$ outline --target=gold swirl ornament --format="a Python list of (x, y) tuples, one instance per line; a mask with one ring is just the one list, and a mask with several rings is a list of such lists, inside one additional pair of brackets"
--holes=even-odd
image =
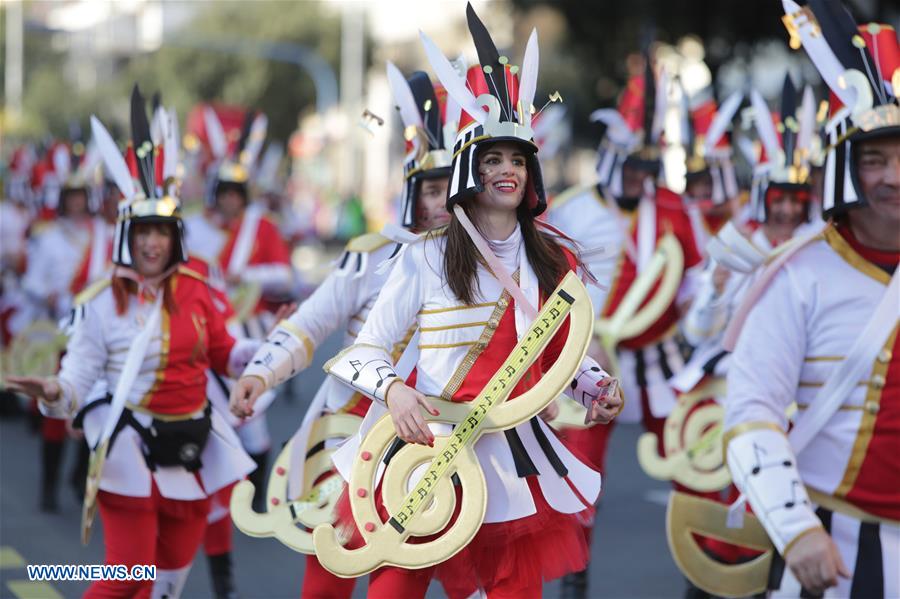
[[(437, 436), (433, 447), (406, 444), (388, 461), (381, 484), (384, 505), (390, 516), (387, 522), (381, 522), (375, 503), (376, 475), (384, 457), (397, 437), (389, 414), (382, 417), (368, 433), (361, 446), (351, 472), (349, 494), (353, 518), (365, 542), (361, 549), (345, 550), (334, 526), (323, 524), (313, 531), (316, 555), (323, 566), (339, 577), (357, 577), (387, 565), (413, 569), (424, 568), (447, 560), (465, 547), (478, 531), (483, 521), (487, 504), (487, 490), (484, 475), (473, 448), (482, 434), (509, 429), (535, 416), (570, 383), (586, 352), (592, 329), (593, 310), (584, 286), (574, 273), (569, 273), (546, 302), (529, 330), (478, 396), (471, 403), (457, 403), (428, 398), (441, 415), (423, 414), (428, 421), (456, 425), (450, 436)], [(571, 318), (568, 337), (558, 359), (536, 385), (512, 401), (506, 401), (513, 389), (549, 342), (567, 315)], [(455, 474), (462, 491), (459, 515), (450, 525), (457, 498), (451, 478)], [(439, 534), (438, 538), (417, 544), (406, 543), (410, 536), (421, 537)]]
[[(712, 500), (679, 492), (673, 491), (669, 499), (666, 522), (668, 543), (673, 557), (679, 569), (694, 585), (715, 596), (726, 597), (750, 597), (766, 591), (771, 564), (775, 550), (758, 518), (750, 513), (744, 514), (743, 528), (730, 528), (726, 526), (728, 506)], [(719, 562), (705, 552), (698, 543), (695, 534), (763, 552), (748, 561), (737, 564)]]
[(5, 361), (8, 372), (21, 376), (31, 376), (44, 377), (54, 375), (57, 370), (60, 352), (66, 347), (67, 337), (59, 329), (58, 324), (48, 319), (42, 319), (34, 322), (24, 329), (14, 337), (7, 352)]
[(663, 432), (664, 457), (658, 455), (658, 440), (654, 433), (643, 433), (638, 440), (637, 451), (640, 465), (650, 477), (660, 480), (673, 480), (693, 490), (705, 492), (723, 489), (731, 482), (731, 477), (723, 458), (722, 445), (722, 424), (724, 416), (724, 408), (716, 402), (701, 402), (724, 392), (724, 380), (717, 379), (713, 382), (681, 396), (665, 422)]
[[(671, 304), (679, 288), (684, 270), (684, 255), (680, 244), (673, 233), (667, 232), (657, 243), (655, 251), (648, 264), (631, 285), (614, 313), (608, 317), (598, 319), (594, 329), (611, 363), (611, 376), (618, 376), (619, 370), (615, 352), (619, 340), (633, 338), (645, 332), (663, 313)], [(647, 299), (658, 279), (660, 284), (653, 296)]]
[[(324, 449), (325, 441), (339, 441), (354, 435), (359, 428), (362, 419), (352, 414), (339, 413), (322, 416), (313, 424), (308, 441), (302, 488), (298, 498), (288, 497), (288, 484), (290, 469), (290, 460), (295, 438), (286, 444), (277, 458), (270, 473), (267, 487), (266, 512), (261, 514), (254, 511), (251, 504), (256, 487), (248, 480), (243, 480), (234, 487), (230, 504), (231, 516), (237, 528), (249, 536), (261, 538), (273, 537), (293, 550), (306, 554), (314, 553), (313, 540), (310, 530), (321, 524), (333, 524), (335, 520), (335, 508), (344, 486), (344, 481), (334, 469), (331, 459), (333, 449)], [(324, 447), (311, 454), (309, 452), (318, 445)], [(343, 535), (342, 542), (346, 542), (347, 536)]]

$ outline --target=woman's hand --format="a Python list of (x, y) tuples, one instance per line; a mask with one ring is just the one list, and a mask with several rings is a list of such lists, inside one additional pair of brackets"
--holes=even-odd
[(838, 585), (838, 576), (845, 578), (850, 578), (851, 574), (844, 563), (834, 542), (825, 530), (821, 529), (805, 534), (794, 543), (784, 557), (787, 564), (803, 588), (816, 595), (822, 595), (825, 590)]
[(609, 377), (598, 382), (597, 384), (600, 388), (598, 396), (593, 400), (591, 405), (587, 412), (585, 419), (585, 424), (590, 424), (594, 423), (607, 424), (611, 422), (621, 411), (624, 405), (624, 400), (617, 378)]
[(10, 390), (19, 392), (50, 405), (57, 403), (60, 399), (61, 395), (61, 387), (55, 378), (27, 377), (21, 377), (11, 376), (7, 378), (7, 386)]
[(423, 394), (406, 385), (401, 381), (395, 381), (388, 389), (385, 399), (398, 437), (405, 442), (433, 446), (434, 438), (421, 411), (423, 409), (434, 416), (439, 416), (439, 411), (430, 405)]
[(256, 376), (246, 376), (238, 379), (231, 391), (229, 402), (229, 408), (233, 415), (239, 418), (246, 418), (254, 415), (253, 406), (257, 400), (266, 390), (266, 386), (263, 380)]

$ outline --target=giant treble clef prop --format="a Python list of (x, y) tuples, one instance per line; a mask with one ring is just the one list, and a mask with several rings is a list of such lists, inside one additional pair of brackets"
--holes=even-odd
[[(407, 444), (390, 458), (381, 482), (383, 502), (390, 518), (385, 522), (379, 517), (375, 501), (376, 476), (384, 457), (396, 438), (391, 418), (386, 415), (372, 427), (363, 442), (351, 472), (349, 494), (353, 517), (365, 543), (360, 549), (348, 550), (341, 546), (342, 539), (333, 526), (325, 524), (314, 529), (313, 537), (317, 558), (329, 570), (340, 577), (357, 577), (387, 565), (413, 569), (428, 567), (448, 559), (466, 546), (476, 533), (484, 519), (487, 503), (486, 483), (473, 447), (483, 434), (511, 428), (534, 417), (571, 382), (585, 355), (592, 331), (593, 310), (586, 290), (576, 275), (570, 272), (546, 302), (528, 331), (479, 395), (470, 403), (456, 403), (429, 398), (432, 405), (440, 411), (440, 416), (424, 415), (428, 421), (455, 425), (450, 436), (437, 436), (433, 447)], [(506, 401), (514, 388), (556, 333), (566, 316), (570, 317), (569, 333), (558, 359), (536, 385), (511, 401)], [(462, 488), (459, 516), (449, 527), (457, 499), (451, 478), (455, 474)], [(410, 536), (423, 537), (440, 533), (436, 539), (416, 544), (406, 543)]]
[(356, 433), (362, 419), (352, 414), (340, 413), (320, 417), (313, 426), (306, 446), (302, 486), (297, 498), (288, 495), (288, 481), (291, 468), (290, 462), (294, 444), (299, 441), (295, 437), (285, 445), (271, 470), (267, 487), (266, 512), (259, 514), (252, 509), (252, 502), (255, 489), (253, 483), (248, 480), (241, 481), (233, 490), (230, 506), (233, 521), (240, 530), (250, 536), (262, 538), (273, 537), (292, 549), (305, 554), (314, 554), (312, 535), (307, 529), (312, 529), (321, 524), (330, 524), (334, 522), (336, 504), (344, 485), (341, 476), (333, 470), (331, 459), (333, 449), (326, 442), (342, 441)]
[[(682, 249), (675, 235), (669, 232), (658, 240), (655, 252), (647, 265), (627, 291), (614, 313), (607, 318), (601, 318), (596, 322), (595, 329), (603, 347), (612, 363), (612, 376), (618, 376), (619, 370), (616, 360), (615, 348), (620, 340), (636, 337), (648, 329), (663, 313), (671, 304), (678, 290), (684, 271), (684, 257)], [(656, 292), (648, 299), (658, 279), (660, 282)]]

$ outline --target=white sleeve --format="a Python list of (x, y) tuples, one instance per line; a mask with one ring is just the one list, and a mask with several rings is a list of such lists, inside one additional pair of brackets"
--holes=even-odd
[(83, 405), (96, 382), (104, 377), (104, 369), (107, 363), (108, 353), (103, 334), (102, 317), (97, 311), (94, 302), (88, 302), (84, 307), (83, 317), (77, 324), (67, 345), (66, 352), (62, 360), (58, 378), (62, 392), (62, 399), (54, 406), (48, 408), (47, 416), (65, 418), (70, 417)]
[(788, 266), (778, 274), (749, 315), (734, 353), (728, 376), (728, 393), (725, 404), (725, 434), (723, 440), (727, 462), (735, 484), (745, 495), (779, 552), (785, 554), (800, 536), (822, 526), (812, 509), (796, 464), (796, 459), (785, 434), (788, 424), (785, 412), (795, 397), (806, 348), (807, 295), (796, 285)]
[(423, 303), (423, 278), (421, 273), (430, 266), (424, 261), (424, 247), (427, 240), (404, 248), (391, 272), (355, 342), (326, 363), (324, 369), (330, 374), (371, 398), (383, 403), (387, 389), (397, 378), (391, 355), (391, 348), (403, 340)]
[(315, 291), (285, 320), (280, 322), (250, 361), (243, 373), (244, 376), (257, 376), (265, 381), (268, 389), (282, 383), (307, 367), (311, 361), (315, 349), (338, 328), (346, 327), (351, 317), (357, 313), (368, 299), (367, 276), (348, 276), (339, 269), (335, 269)]
[[(682, 323), (682, 328), (686, 339), (691, 345), (696, 346), (718, 335), (724, 329), (729, 311), (728, 294), (717, 295), (713, 281), (713, 274), (716, 264), (713, 260), (709, 266), (699, 277), (697, 292)], [(738, 276), (735, 272), (731, 276)]]
[(264, 264), (248, 265), (241, 274), (241, 279), (247, 282), (259, 284), (265, 293), (276, 293), (287, 292), (291, 290), (293, 283), (293, 272), (290, 265), (278, 263), (272, 263), (270, 264)]

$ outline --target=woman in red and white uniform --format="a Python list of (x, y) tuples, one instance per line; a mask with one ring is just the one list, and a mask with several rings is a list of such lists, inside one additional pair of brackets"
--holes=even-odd
[[(210, 408), (206, 396), (206, 368), (224, 373), (240, 371), (256, 344), (236, 342), (226, 331), (222, 310), (208, 283), (204, 263), (186, 258), (179, 201), (175, 196), (174, 169), (177, 162), (177, 135), (170, 123), (164, 153), (153, 147), (144, 115), (144, 101), (136, 88), (132, 98), (136, 170), (130, 172), (105, 128), (94, 118), (92, 125), (107, 166), (125, 198), (120, 205), (113, 260), (116, 265), (108, 284), (77, 309), (77, 321), (57, 378), (9, 378), (18, 389), (40, 399), (45, 415), (60, 418), (76, 416), (91, 447), (96, 448), (110, 429), (108, 453), (100, 475), (97, 499), (105, 536), (106, 564), (153, 564), (158, 567), (156, 581), (99, 581), (90, 586), (87, 597), (178, 597), (205, 529), (210, 494), (247, 474), (254, 466), (231, 428)], [(115, 395), (85, 405), (94, 383), (104, 378)]]
[[(370, 410), (389, 411), (399, 439), (407, 443), (433, 444), (435, 434), (422, 417), (422, 409), (435, 412), (424, 396), (431, 395), (458, 402), (472, 402), (514, 348), (532, 320), (493, 274), (479, 259), (479, 253), (466, 228), (473, 221), (506, 271), (517, 274), (522, 295), (535, 307), (555, 289), (560, 279), (577, 264), (574, 254), (560, 245), (561, 238), (542, 230), (535, 218), (547, 207), (528, 112), (516, 116), (508, 106), (531, 106), (537, 66), (537, 38), (533, 33), (522, 69), (522, 80), (532, 84), (519, 95), (514, 74), (498, 54), (481, 22), (469, 7), (469, 20), (481, 61), (499, 87), (487, 84), (481, 64), (469, 70), (468, 85), (429, 40), (425, 46), (440, 81), (463, 110), (451, 172), (447, 206), (453, 215), (447, 228), (427, 233), (402, 251), (355, 342), (327, 364), (329, 373), (374, 400)], [(600, 475), (574, 457), (538, 417), (502, 433), (485, 434), (474, 446), (487, 482), (487, 509), (484, 523), (466, 548), (479, 585), (491, 597), (540, 597), (542, 582), (585, 567), (587, 551), (577, 514), (591, 509), (600, 489)], [(611, 380), (590, 358), (585, 360), (572, 392), (586, 403), (593, 421), (610, 422), (622, 403), (618, 396), (601, 398)], [(370, 575), (369, 597), (423, 597), (435, 568), (415, 570), (384, 566)], [(388, 349), (406, 335), (411, 322), (419, 326), (416, 388), (405, 385), (394, 370)], [(534, 385), (561, 349), (558, 337), (512, 393), (512, 398)], [(248, 375), (240, 380), (244, 407), (249, 409), (264, 386), (260, 380)]]

